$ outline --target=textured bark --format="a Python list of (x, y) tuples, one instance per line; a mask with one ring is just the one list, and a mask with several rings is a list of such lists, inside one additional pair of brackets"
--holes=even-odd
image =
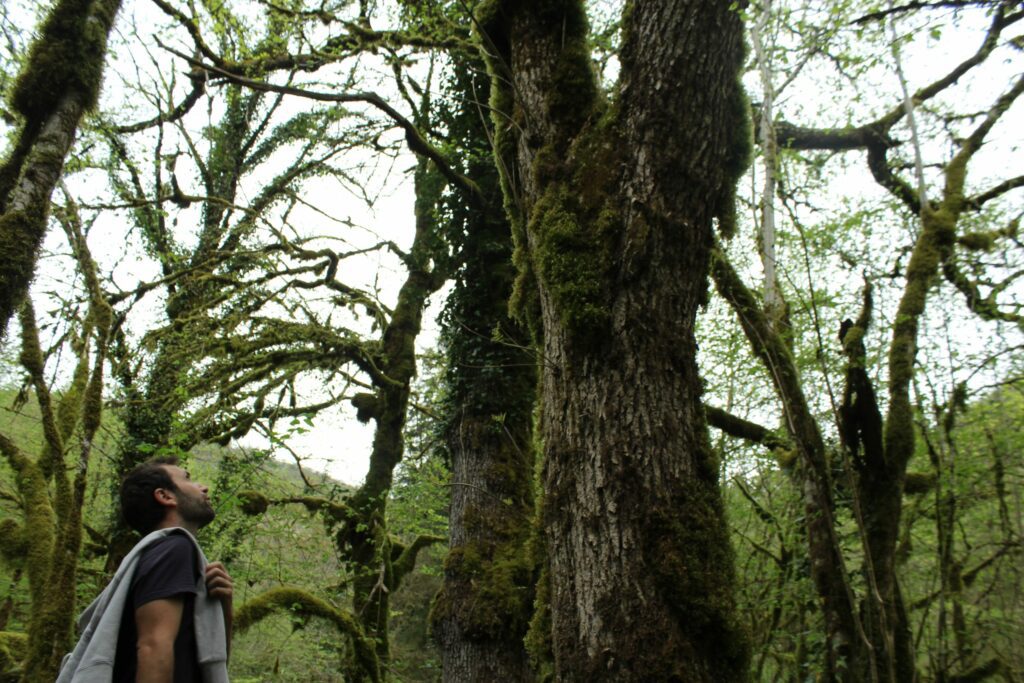
[(620, 100), (607, 111), (591, 74), (581, 5), (574, 2), (503, 2), (486, 19), (483, 27), (498, 56), (490, 68), (508, 65), (512, 91), (493, 99), (511, 109), (495, 120), (515, 141), (497, 140), (498, 154), (507, 155), (506, 188), (526, 227), (520, 262), (535, 284), (534, 329), (542, 334), (543, 513), (550, 594), (550, 637), (556, 680), (722, 681), (746, 678), (747, 652), (733, 614), (731, 554), (717, 484), (717, 465), (709, 447), (695, 358), (694, 316), (704, 298), (712, 222), (731, 195), (738, 136), (745, 137), (736, 79), (742, 53), (739, 17), (722, 2), (643, 2), (627, 7)]
[[(431, 627), (442, 649), (443, 680), (458, 683), (533, 680), (533, 675), (524, 643), (533, 605), (534, 561), (527, 543), (532, 533), (534, 447), (531, 430), (537, 377), (534, 357), (509, 339), (523, 338), (523, 330), (509, 318), (508, 302), (513, 282), (511, 229), (503, 208), (497, 169), (488, 157), (490, 135), (474, 106), (454, 113), (450, 127), (469, 142), (466, 173), (481, 188), (483, 199), (476, 207), (453, 206), (453, 223), (465, 232), (461, 251), (462, 265), (446, 307), (443, 341), (447, 354), (445, 440), (452, 474), (449, 519), (450, 550), (445, 566), (445, 582), (431, 612)], [(482, 67), (477, 60), (456, 66), (455, 87), (461, 88), (464, 102), (484, 101), (490, 84), (476, 74)]]
[(445, 585), (436, 600), (431, 620), (443, 652), (443, 680), (454, 682), (525, 681), (534, 680), (524, 645), (532, 601), (532, 567), (526, 555), (532, 508), (530, 443), (519, 439), (529, 435), (529, 413), (526, 421), (507, 425), (509, 431), (489, 417), (473, 419), (463, 417), (451, 438), (452, 472), (450, 552), (445, 569)]

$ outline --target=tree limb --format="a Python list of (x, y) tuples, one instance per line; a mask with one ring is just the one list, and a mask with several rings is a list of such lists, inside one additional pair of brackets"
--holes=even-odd
[(234, 630), (239, 633), (248, 629), (274, 612), (280, 611), (303, 617), (319, 617), (335, 625), (339, 631), (352, 639), (355, 658), (358, 664), (374, 683), (381, 680), (380, 664), (373, 645), (364, 634), (357, 620), (348, 612), (338, 608), (302, 589), (287, 587), (279, 587), (268, 591), (245, 603), (234, 611)]
[(719, 408), (705, 404), (705, 411), (709, 425), (718, 429), (733, 437), (741, 438), (756, 444), (762, 445), (769, 449), (784, 448), (791, 446), (788, 442), (773, 431), (763, 426), (746, 420)]

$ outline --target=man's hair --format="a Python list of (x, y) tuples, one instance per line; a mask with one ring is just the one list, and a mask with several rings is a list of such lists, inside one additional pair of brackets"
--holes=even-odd
[(154, 458), (138, 465), (126, 474), (122, 480), (120, 488), (120, 500), (122, 517), (130, 527), (144, 535), (155, 529), (166, 513), (165, 508), (157, 502), (153, 494), (155, 490), (161, 488), (173, 491), (177, 490), (164, 465), (177, 466), (179, 461), (175, 456)]

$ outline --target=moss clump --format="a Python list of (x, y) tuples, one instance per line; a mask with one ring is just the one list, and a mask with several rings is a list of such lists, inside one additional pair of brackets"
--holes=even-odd
[(536, 238), (537, 246), (534, 261), (540, 286), (550, 298), (556, 314), (571, 336), (578, 340), (599, 337), (607, 330), (611, 314), (605, 285), (612, 262), (611, 238), (618, 221), (615, 212), (590, 213), (579, 203), (579, 196), (563, 183), (553, 183), (537, 203), (528, 229)]
[(909, 472), (905, 474), (904, 489), (904, 493), (908, 495), (920, 495), (930, 492), (934, 487), (936, 483), (936, 477), (934, 473), (923, 473)]
[(720, 498), (713, 480), (698, 481), (685, 485), (671, 504), (653, 510), (646, 525), (644, 551), (656, 583), (686, 640), (693, 647), (695, 657), (703, 659), (706, 670), (715, 673), (716, 681), (746, 681), (750, 653), (747, 635), (738, 619), (731, 589), (733, 584), (733, 559)]
[(371, 393), (358, 393), (351, 400), (352, 405), (357, 409), (357, 418), (361, 423), (366, 424), (372, 419), (376, 419), (380, 410), (380, 402), (377, 396)]
[(53, 110), (60, 98), (69, 93), (75, 93), (83, 97), (86, 110), (92, 108), (98, 99), (108, 33), (120, 4), (120, 0), (60, 0), (51, 11), (40, 28), (39, 36), (34, 42), (25, 66), (14, 87), (11, 97), (12, 107), (28, 119), (38, 118)]
[(496, 640), (505, 636), (525, 633), (530, 617), (532, 590), (532, 567), (520, 548), (512, 548), (510, 552), (501, 552), (502, 548), (486, 542), (472, 542), (451, 550), (445, 563), (446, 573), (459, 577), (459, 584), (468, 583), (468, 590), (464, 592), (455, 587), (438, 594), (431, 611), (430, 619), (432, 623), (448, 618), (455, 618), (464, 637), (469, 639)]
[(259, 492), (249, 490), (238, 491), (237, 495), (242, 512), (247, 515), (254, 516), (264, 514), (268, 509), (270, 502), (268, 498)]
[(16, 562), (24, 558), (28, 551), (28, 543), (22, 527), (14, 519), (6, 518), (0, 521), (0, 557), (9, 562)]
[(0, 631), (0, 677), (9, 674), (16, 674), (9, 679), (18, 681), (17, 672), (26, 655), (28, 642), (26, 634), (8, 631)]
[[(720, 234), (726, 239), (733, 237), (737, 230), (736, 185), (745, 173), (753, 157), (754, 137), (751, 108), (740, 78), (741, 70), (737, 67), (737, 77), (728, 97), (726, 116), (729, 123), (730, 134), (727, 148), (722, 160), (725, 179), (715, 210)], [(742, 63), (743, 53), (738, 60)]]
[(21, 303), (34, 272), (36, 257), (45, 229), (45, 215), (39, 211), (10, 211), (0, 218), (0, 317), (0, 321), (6, 323), (13, 315)]
[(572, 339), (584, 347), (595, 347), (606, 335), (611, 316), (609, 284), (621, 241), (623, 221), (615, 190), (621, 173), (620, 144), (614, 130), (607, 123), (612, 117), (606, 116), (577, 140), (565, 161), (553, 145), (539, 151), (535, 162), (536, 177), (545, 181), (547, 188), (534, 207), (528, 227), (534, 242), (533, 264), (539, 284), (549, 298), (557, 317)]
[(995, 247), (996, 234), (991, 232), (970, 232), (959, 237), (957, 241), (959, 245), (969, 250), (989, 252)]

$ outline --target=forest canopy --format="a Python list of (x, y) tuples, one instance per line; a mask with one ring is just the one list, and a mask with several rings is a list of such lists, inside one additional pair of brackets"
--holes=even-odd
[(9, 0), (0, 18), (0, 681), (51, 681), (77, 637), (72, 618), (98, 594), (138, 537), (119, 516), (114, 496), (122, 475), (153, 456), (175, 456), (210, 487), (218, 518), (199, 535), (207, 556), (226, 563), (236, 582), (234, 681), (1014, 681), (1024, 677), (1021, 543), (1024, 532), (1024, 290), (1022, 286), (1024, 8), (1018, 0), (908, 2), (632, 0), (319, 1)]

